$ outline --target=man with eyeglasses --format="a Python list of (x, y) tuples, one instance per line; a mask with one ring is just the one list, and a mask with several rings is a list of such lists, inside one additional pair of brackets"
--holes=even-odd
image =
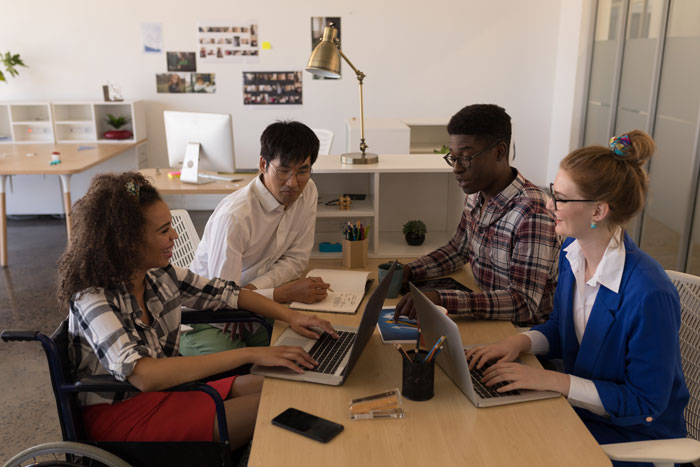
[[(239, 285), (256, 291), (280, 303), (296, 301), (314, 303), (326, 297), (329, 285), (319, 277), (299, 279), (307, 267), (314, 240), (318, 192), (311, 178), (312, 166), (318, 157), (319, 140), (310, 128), (300, 122), (284, 121), (270, 124), (262, 133), (259, 165), (260, 175), (244, 188), (229, 195), (221, 201), (207, 222), (204, 233), (190, 268), (194, 272), (207, 277), (218, 277), (236, 281)], [(230, 331), (206, 324), (192, 326), (193, 330), (181, 335), (180, 352), (184, 355), (199, 355), (248, 346), (269, 345), (268, 337), (262, 326), (240, 325)]]
[[(446, 308), (449, 315), (485, 319), (508, 320), (520, 325), (530, 325), (544, 322), (552, 310), (557, 274), (559, 243), (553, 218), (546, 208), (547, 197), (543, 191), (524, 178), (517, 169), (510, 167), (508, 157), (511, 134), (511, 119), (504, 109), (495, 105), (479, 104), (465, 107), (452, 117), (448, 125), (450, 152), (444, 157), (466, 195), (465, 207), (457, 231), (448, 244), (404, 266), (404, 282), (441, 276), (454, 272), (468, 262), (481, 292), (466, 292), (455, 290), (439, 290), (425, 293), (433, 302)], [(397, 305), (395, 319), (403, 315), (414, 317), (415, 311), (410, 294), (406, 294)]]

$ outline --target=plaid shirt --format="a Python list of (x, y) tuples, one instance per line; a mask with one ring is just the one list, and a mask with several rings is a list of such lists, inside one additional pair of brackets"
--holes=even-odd
[[(110, 374), (120, 381), (125, 381), (134, 370), (136, 362), (142, 357), (161, 358), (178, 356), (180, 335), (181, 307), (185, 306), (200, 309), (237, 308), (239, 288), (234, 282), (217, 279), (209, 280), (186, 269), (170, 265), (165, 268), (148, 270), (145, 278), (146, 286), (144, 300), (152, 318), (152, 325), (146, 326), (141, 318), (142, 312), (134, 296), (124, 286), (116, 290), (95, 289), (78, 294), (78, 298), (71, 301), (69, 319), (69, 333), (71, 341), (69, 356), (75, 376), (79, 378), (93, 375)], [(103, 393), (79, 393), (79, 400), (84, 405), (115, 402), (133, 397), (134, 393), (125, 394)]]
[(518, 172), (513, 182), (484, 206), (482, 193), (467, 195), (465, 208), (457, 231), (448, 244), (409, 264), (414, 280), (450, 274), (469, 262), (477, 283), (482, 292), (473, 293), (451, 290), (438, 291), (441, 305), (451, 314), (474, 318), (507, 320), (524, 324), (535, 324), (544, 322), (552, 310), (558, 267), (559, 239), (555, 232), (553, 218), (546, 208), (547, 198), (543, 191), (528, 181)]

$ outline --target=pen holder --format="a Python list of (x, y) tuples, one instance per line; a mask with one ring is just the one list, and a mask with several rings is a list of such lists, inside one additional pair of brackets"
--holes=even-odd
[(421, 350), (416, 361), (415, 356), (415, 350), (407, 352), (409, 356), (410, 361), (402, 357), (403, 366), (402, 375), (402, 395), (408, 399), (415, 401), (423, 401), (431, 399), (434, 395), (434, 359), (424, 364), (424, 360), (429, 352)]
[(354, 241), (350, 241), (346, 239), (342, 239), (342, 258), (343, 266), (350, 269), (365, 268), (367, 264), (368, 252), (368, 239)]

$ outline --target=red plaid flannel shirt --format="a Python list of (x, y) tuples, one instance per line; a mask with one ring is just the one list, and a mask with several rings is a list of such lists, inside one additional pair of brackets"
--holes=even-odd
[(468, 195), (458, 230), (448, 244), (409, 264), (413, 279), (432, 278), (452, 273), (468, 262), (478, 285), (482, 292), (472, 293), (453, 290), (439, 290), (440, 304), (446, 308), (450, 314), (474, 318), (508, 320), (521, 324), (536, 324), (544, 322), (552, 310), (558, 270), (558, 257), (560, 245), (552, 215), (546, 208), (547, 195), (518, 172), (513, 182), (484, 206), (481, 193)]

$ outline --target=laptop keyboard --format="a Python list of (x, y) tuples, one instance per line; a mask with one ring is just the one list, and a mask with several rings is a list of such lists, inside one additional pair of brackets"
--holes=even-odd
[(314, 370), (305, 370), (329, 374), (334, 374), (345, 356), (355, 341), (356, 336), (356, 332), (337, 331), (338, 339), (335, 339), (328, 334), (324, 332), (308, 353), (310, 354), (313, 359), (320, 363)]
[(506, 396), (519, 395), (520, 391), (514, 390), (499, 393), (496, 389), (506, 386), (509, 382), (503, 382), (497, 383), (491, 386), (487, 386), (481, 382), (483, 376), (483, 372), (493, 364), (492, 362), (488, 362), (480, 369), (470, 369), (471, 377), (474, 389), (478, 393), (480, 397), (485, 398), (503, 397)]

